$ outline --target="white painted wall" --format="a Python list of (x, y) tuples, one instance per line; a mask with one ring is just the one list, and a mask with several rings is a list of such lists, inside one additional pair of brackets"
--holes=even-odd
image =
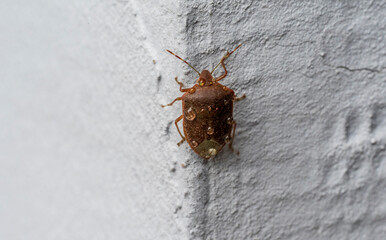
[[(30, 2), (4, 1), (0, 4), (0, 110), (0, 239), (355, 239), (383, 239), (386, 233), (386, 35), (386, 1), (297, 2), (279, 1), (155, 1), (38, 1)], [(238, 43), (245, 43), (227, 62), (229, 74), (223, 83), (234, 89), (238, 94), (246, 93), (247, 98), (235, 105), (235, 118), (238, 124), (235, 146), (242, 154), (237, 157), (226, 149), (213, 161), (206, 164), (185, 145), (178, 147), (179, 136), (172, 123), (181, 113), (180, 105), (162, 109), (158, 104), (169, 102), (181, 94), (173, 79), (177, 74), (187, 86), (194, 83), (195, 73), (164, 50), (168, 48), (179, 54), (200, 70), (213, 67), (227, 50), (232, 50)]]
[(1, 113), (0, 128), (1, 143), (0, 164), (0, 239), (187, 239), (186, 219), (174, 213), (184, 198), (181, 171), (173, 173), (174, 163), (179, 157), (175, 143), (177, 135), (170, 140), (164, 131), (170, 118), (159, 106), (157, 79), (163, 71), (163, 82), (174, 77), (173, 65), (160, 65), (171, 60), (164, 52), (165, 45), (178, 46), (181, 42), (182, 24), (170, 9), (174, 8), (174, 1), (143, 3), (116, 1), (40, 1), (25, 2), (2, 1), (0, 8), (1, 55), (0, 62), (1, 85), (0, 90)]

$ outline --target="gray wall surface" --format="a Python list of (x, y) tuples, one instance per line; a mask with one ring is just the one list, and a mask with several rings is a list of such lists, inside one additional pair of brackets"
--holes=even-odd
[[(386, 1), (208, 1), (102, 0), (80, 1), (39, 0), (30, 2), (6, 1), (0, 3), (0, 224), (0, 239), (292, 239), (384, 239), (386, 232)], [(181, 95), (174, 80), (175, 75), (187, 86), (193, 85), (197, 77), (190, 68), (164, 50), (169, 49), (179, 54), (199, 70), (212, 69), (226, 52), (241, 43), (242, 47), (226, 61), (229, 73), (223, 82), (239, 95), (246, 93), (247, 99), (236, 103), (234, 117), (238, 124), (234, 145), (242, 154), (236, 155), (226, 148), (215, 159), (205, 163), (184, 143), (180, 148), (176, 144), (180, 139), (173, 122), (181, 113), (181, 102), (163, 110), (160, 106)]]

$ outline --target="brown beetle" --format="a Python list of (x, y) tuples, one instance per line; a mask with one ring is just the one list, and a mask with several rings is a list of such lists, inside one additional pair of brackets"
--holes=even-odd
[[(220, 62), (211, 72), (204, 70), (200, 73), (192, 66), (187, 62), (175, 54), (168, 50), (167, 51), (183, 61), (199, 74), (199, 78), (194, 86), (190, 88), (182, 89), (183, 83), (178, 81), (177, 76), (175, 80), (180, 86), (180, 91), (185, 93), (181, 97), (177, 97), (174, 101), (166, 105), (160, 105), (163, 107), (170, 106), (177, 101), (182, 100), (182, 110), (183, 114), (175, 120), (176, 127), (182, 139), (177, 145), (179, 146), (186, 140), (194, 151), (202, 157), (206, 159), (213, 157), (228, 143), (231, 150), (234, 151), (232, 147), (236, 127), (236, 123), (233, 119), (233, 102), (244, 99), (245, 95), (239, 98), (236, 97), (233, 90), (219, 83), (218, 82), (227, 76), (227, 71), (225, 67), (224, 62), (229, 56), (241, 46), (241, 44), (231, 52), (227, 52), (222, 58)], [(214, 70), (221, 64), (224, 69), (224, 73), (216, 79), (212, 75)], [(178, 126), (178, 122), (183, 119), (184, 138)]]

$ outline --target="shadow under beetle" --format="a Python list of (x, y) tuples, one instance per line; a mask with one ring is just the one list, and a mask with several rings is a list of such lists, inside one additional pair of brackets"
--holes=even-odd
[[(221, 60), (211, 72), (204, 70), (200, 73), (186, 61), (169, 50), (166, 50), (190, 66), (194, 71), (198, 73), (199, 78), (193, 87), (183, 89), (183, 83), (178, 81), (176, 76), (175, 80), (180, 86), (180, 91), (184, 93), (181, 97), (178, 97), (170, 103), (166, 105), (160, 105), (163, 107), (170, 106), (177, 101), (182, 101), (182, 115), (175, 120), (176, 127), (182, 139), (177, 145), (180, 146), (186, 139), (190, 146), (197, 154), (206, 159), (213, 157), (228, 143), (230, 149), (234, 151), (232, 145), (236, 128), (236, 122), (233, 118), (233, 102), (241, 100), (245, 98), (245, 93), (241, 98), (236, 97), (233, 90), (219, 83), (218, 82), (227, 76), (227, 71), (223, 62), (242, 45), (240, 43), (232, 52), (228, 52), (223, 56)], [(212, 75), (215, 69), (221, 64), (225, 72), (216, 79)], [(178, 122), (183, 118), (183, 127), (185, 138), (182, 134), (178, 126)]]

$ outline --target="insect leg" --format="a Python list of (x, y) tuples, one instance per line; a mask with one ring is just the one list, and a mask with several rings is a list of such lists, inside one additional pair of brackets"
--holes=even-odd
[(178, 78), (176, 75), (175, 80), (177, 83), (178, 84), (180, 85), (180, 91), (183, 86), (183, 83), (179, 81), (178, 82)]
[(183, 83), (179, 81), (178, 81), (178, 77), (175, 77), (175, 80), (177, 83), (178, 84), (180, 85), (180, 92), (188, 92), (188, 91), (192, 92), (192, 90), (195, 91), (194, 88), (192, 88), (182, 89), (183, 85)]
[(235, 96), (233, 100), (235, 102), (242, 100), (246, 98), (246, 96), (244, 93), (241, 97), (237, 97)]
[(236, 125), (236, 121), (233, 120), (232, 125), (232, 133), (231, 140), (229, 144), (229, 148), (238, 155), (241, 153), (237, 150), (236, 150), (232, 147), (233, 141), (235, 135)]
[(179, 146), (185, 141), (185, 138), (180, 131), (179, 126), (178, 128), (178, 123), (183, 117), (183, 115), (182, 115), (176, 119), (175, 122), (176, 127), (182, 139), (181, 141), (176, 144)]
[(166, 105), (161, 105), (162, 108), (163, 106), (163, 108), (167, 106), (172, 106), (174, 102), (181, 100), (182, 100), (182, 97), (178, 97), (175, 99), (170, 103)]

